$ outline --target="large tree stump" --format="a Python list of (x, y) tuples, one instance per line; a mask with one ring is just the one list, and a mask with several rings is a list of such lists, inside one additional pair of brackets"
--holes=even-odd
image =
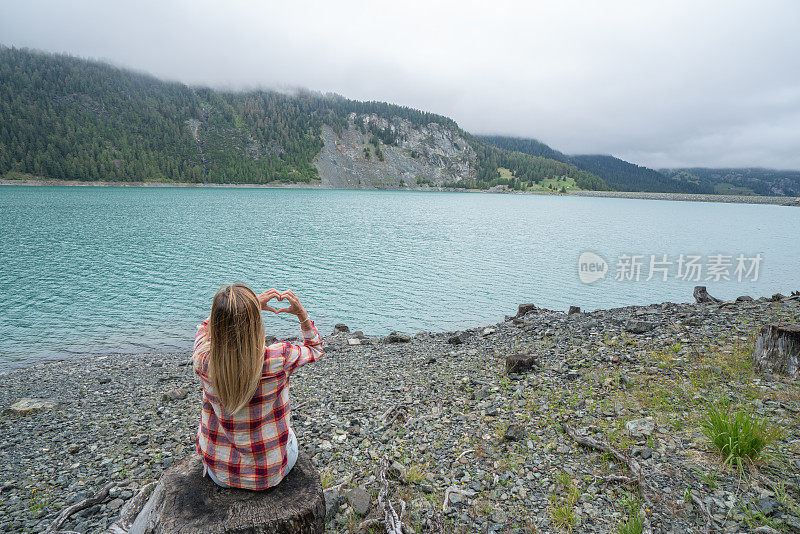
[[(209, 477), (202, 477), (202, 461), (198, 455), (193, 454), (165, 471), (146, 503), (138, 495), (123, 509), (119, 521), (112, 527), (111, 532), (134, 534), (187, 534), (201, 532), (211, 534), (324, 534), (326, 510), (320, 478), (307, 454), (301, 451), (294, 467), (279, 485), (264, 491), (253, 491), (218, 487)], [(130, 510), (137, 506), (141, 510)]]
[(535, 304), (531, 303), (525, 303), (523, 304), (519, 304), (517, 313), (515, 318), (523, 318), (526, 314), (534, 311), (538, 311), (539, 309)]
[(761, 371), (782, 374), (796, 378), (800, 377), (800, 324), (784, 323), (763, 326), (756, 340), (753, 356), (756, 368)]
[(723, 301), (710, 295), (707, 291), (706, 286), (695, 286), (693, 293), (696, 303), (719, 303)]
[(522, 353), (506, 356), (506, 374), (515, 373), (523, 373), (536, 368), (539, 366), (539, 362), (535, 355), (531, 353)]

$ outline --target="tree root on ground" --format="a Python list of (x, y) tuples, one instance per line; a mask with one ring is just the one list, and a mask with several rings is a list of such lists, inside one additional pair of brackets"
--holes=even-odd
[(568, 436), (581, 445), (610, 454), (618, 461), (629, 468), (633, 477), (623, 477), (617, 480), (627, 479), (637, 485), (643, 501), (639, 511), (643, 524), (642, 534), (652, 534), (652, 526), (646, 509), (653, 507), (655, 491), (649, 486), (644, 476), (642, 468), (638, 461), (606, 443), (588, 436), (580, 436), (572, 426), (563, 423), (563, 427)]
[[(93, 495), (62, 510), (51, 524), (47, 528), (43, 534), (56, 534), (61, 526), (66, 520), (77, 512), (105, 501), (109, 494), (110, 490), (116, 487), (123, 487), (128, 485), (133, 481), (129, 479), (119, 482), (110, 482)], [(63, 533), (69, 531), (60, 531)]]

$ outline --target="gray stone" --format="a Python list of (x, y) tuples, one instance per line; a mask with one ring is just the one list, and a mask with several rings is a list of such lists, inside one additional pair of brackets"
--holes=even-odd
[(503, 524), (507, 522), (508, 518), (506, 514), (503, 510), (495, 510), (492, 515), (492, 521), (495, 523), (499, 524)]
[(130, 444), (142, 446), (147, 444), (149, 440), (149, 435), (145, 434), (140, 434), (132, 437), (128, 439)]
[(353, 509), (355, 513), (361, 516), (365, 516), (369, 512), (371, 505), (371, 497), (365, 489), (361, 487), (356, 487), (347, 492), (347, 497), (348, 503)]
[[(372, 114), (353, 114), (347, 124), (336, 131), (326, 124), (321, 128), (323, 147), (314, 161), (322, 186), (336, 188), (393, 187), (429, 188), (460, 180), (474, 172), (475, 153), (469, 141), (450, 130), (450, 126), (434, 123), (418, 126), (407, 119), (383, 117)], [(380, 143), (382, 159), (378, 158), (358, 126), (368, 122), (370, 128), (386, 131), (390, 129), (401, 136), (402, 140), (395, 144)], [(425, 177), (429, 182), (423, 185), (417, 184), (417, 177)], [(368, 158), (363, 154), (366, 144), (373, 157)]]
[(162, 397), (162, 401), (182, 400), (186, 398), (189, 392), (184, 388), (177, 388), (172, 390), (165, 393)]
[(332, 334), (334, 335), (338, 333), (348, 333), (350, 330), (348, 326), (344, 324), (340, 323), (335, 325)]
[(636, 320), (628, 320), (625, 325), (625, 330), (631, 333), (636, 334), (642, 334), (653, 330), (656, 326), (656, 324), (651, 322)]
[(344, 500), (340, 492), (334, 489), (327, 489), (323, 491), (323, 496), (325, 501), (326, 513), (326, 519), (329, 520), (335, 516)]
[(9, 408), (12, 413), (19, 415), (25, 415), (44, 410), (55, 409), (56, 403), (44, 399), (30, 398), (21, 398), (10, 406)]
[(776, 499), (770, 497), (766, 497), (758, 500), (757, 507), (765, 516), (770, 517), (774, 516), (778, 514), (786, 511), (786, 506), (781, 502)]
[(647, 417), (645, 418), (628, 421), (625, 426), (626, 430), (632, 438), (645, 438), (651, 436), (655, 428), (655, 420), (651, 417)]
[(568, 315), (580, 314), (581, 310), (579, 306), (570, 306), (570, 307), (568, 311)]
[(447, 343), (450, 344), (461, 344), (465, 342), (467, 335), (463, 332), (459, 332), (449, 337), (448, 336)]
[(390, 466), (388, 470), (388, 473), (395, 478), (400, 479), (405, 475), (407, 468), (403, 464), (398, 461), (394, 461)]
[(406, 343), (411, 341), (411, 337), (409, 335), (395, 332), (391, 332), (390, 334), (386, 336), (383, 340), (384, 343)]
[(463, 494), (459, 493), (450, 493), (449, 496), (449, 500), (450, 504), (458, 504), (463, 503), (466, 497)]
[(518, 424), (511, 424), (506, 430), (503, 436), (505, 440), (512, 441), (523, 441), (525, 438), (526, 432), (523, 426)]

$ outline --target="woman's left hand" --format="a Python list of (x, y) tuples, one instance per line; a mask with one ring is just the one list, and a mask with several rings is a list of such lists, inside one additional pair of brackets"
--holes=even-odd
[(287, 308), (278, 309), (276, 313), (289, 313), (298, 317), (301, 322), (304, 322), (309, 318), (306, 311), (295, 294), (290, 289), (282, 293), (280, 293), (279, 300), (288, 300), (290, 304)]

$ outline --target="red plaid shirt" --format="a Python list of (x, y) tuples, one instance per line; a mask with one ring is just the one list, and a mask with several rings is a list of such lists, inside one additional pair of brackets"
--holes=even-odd
[(234, 414), (224, 413), (208, 376), (209, 344), (208, 319), (198, 326), (194, 347), (193, 358), (195, 372), (200, 376), (203, 388), (201, 419), (196, 440), (196, 451), (219, 481), (233, 487), (255, 490), (263, 490), (276, 485), (284, 478), (287, 461), (286, 451), (290, 425), (289, 379), (293, 371), (304, 364), (316, 361), (323, 353), (321, 348), (322, 340), (312, 321), (307, 321), (302, 328), (305, 344), (296, 345), (285, 342), (276, 342), (266, 348), (261, 380), (249, 405)]

